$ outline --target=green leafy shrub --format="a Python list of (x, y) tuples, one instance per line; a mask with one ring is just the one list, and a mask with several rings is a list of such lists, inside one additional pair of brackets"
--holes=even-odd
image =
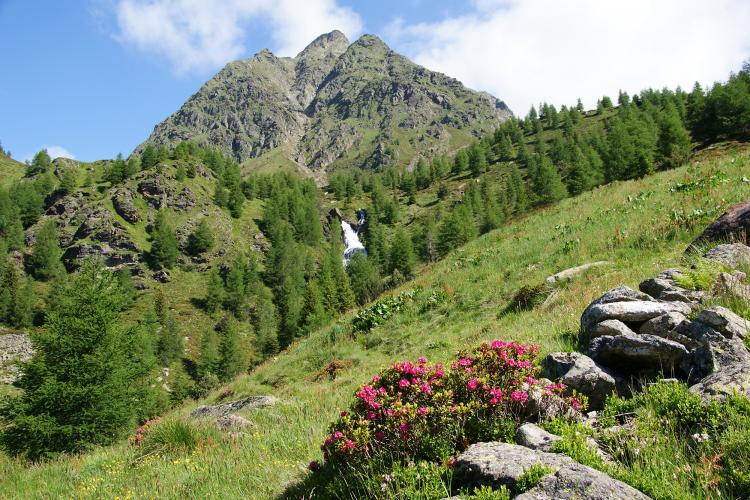
[(355, 332), (368, 332), (372, 329), (382, 324), (395, 314), (401, 311), (405, 306), (407, 302), (412, 300), (416, 296), (416, 291), (412, 290), (398, 295), (381, 299), (377, 301), (369, 307), (358, 312), (352, 320), (353, 328)]
[(543, 303), (550, 294), (552, 290), (550, 286), (544, 283), (531, 285), (524, 285), (515, 293), (506, 309), (508, 312), (513, 311), (517, 311), (530, 310), (542, 303)]
[(544, 476), (554, 471), (552, 468), (539, 464), (535, 464), (523, 471), (523, 474), (518, 479), (514, 488), (514, 493), (519, 494), (523, 493), (532, 489), (539, 483)]
[(718, 265), (714, 262), (701, 258), (695, 260), (690, 268), (686, 270), (681, 274), (676, 276), (675, 280), (679, 286), (687, 289), (698, 290), (707, 290), (711, 289), (716, 281), (717, 276), (720, 271), (725, 270), (722, 266)]

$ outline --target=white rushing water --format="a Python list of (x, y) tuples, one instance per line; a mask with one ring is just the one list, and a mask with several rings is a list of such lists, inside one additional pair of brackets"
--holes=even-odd
[(365, 222), (364, 213), (360, 212), (358, 215), (359, 219), (356, 231), (349, 223), (342, 219), (341, 220), (341, 225), (343, 233), (344, 242), (346, 246), (344, 253), (344, 264), (346, 265), (355, 253), (366, 253), (366, 249), (359, 239), (358, 232), (359, 228), (361, 228)]

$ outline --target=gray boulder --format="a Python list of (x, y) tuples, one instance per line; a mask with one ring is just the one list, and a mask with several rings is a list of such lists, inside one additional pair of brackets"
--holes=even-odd
[(27, 361), (33, 356), (34, 352), (31, 342), (26, 334), (10, 330), (6, 330), (0, 329), (0, 383), (5, 384), (11, 384), (17, 379), (19, 372), (15, 362), (20, 361)]
[(559, 352), (550, 354), (542, 360), (542, 366), (546, 374), (563, 383), (567, 386), (566, 391), (570, 393), (575, 390), (589, 397), (589, 409), (596, 410), (603, 408), (606, 397), (614, 392), (627, 392), (627, 383), (608, 369), (599, 365), (591, 358), (580, 353), (567, 353)]
[(232, 414), (228, 414), (222, 416), (217, 419), (217, 426), (220, 431), (231, 431), (252, 430), (257, 427), (254, 423), (243, 417)]
[(591, 338), (608, 335), (610, 336), (634, 334), (633, 330), (620, 320), (616, 319), (608, 319), (596, 324), (593, 328), (590, 329), (588, 337)]
[(654, 298), (644, 293), (635, 290), (625, 285), (621, 285), (606, 292), (601, 296), (592, 302), (591, 305), (603, 304), (615, 302), (638, 301), (654, 301)]
[(748, 335), (748, 321), (726, 308), (719, 306), (716, 306), (700, 311), (695, 320), (709, 326), (728, 338), (736, 336), (743, 339)]
[(682, 323), (686, 319), (684, 314), (677, 312), (671, 312), (658, 316), (649, 320), (642, 325), (639, 331), (640, 334), (654, 335), (662, 337), (667, 337), (668, 334), (676, 329), (678, 325)]
[(674, 341), (651, 335), (623, 335), (619, 336), (605, 336), (594, 339), (590, 345), (588, 355), (595, 361), (608, 367), (630, 373), (643, 369), (659, 369), (666, 373), (673, 371), (688, 353), (686, 347)]
[(707, 400), (717, 400), (722, 401), (735, 394), (747, 397), (750, 397), (750, 363), (746, 361), (729, 364), (704, 377), (697, 383), (691, 386), (690, 390), (700, 395)]
[(546, 278), (546, 283), (551, 284), (572, 279), (576, 276), (592, 268), (610, 265), (613, 263), (607, 261), (598, 261), (596, 262), (588, 263), (561, 271)]
[(532, 489), (516, 497), (516, 500), (561, 500), (568, 499), (573, 500), (588, 499), (615, 500), (648, 499), (648, 497), (639, 491), (623, 482), (615, 479), (604, 473), (578, 463), (574, 463), (564, 467), (552, 474), (546, 476)]
[(224, 404), (208, 406), (200, 406), (191, 412), (191, 417), (217, 416), (216, 417), (227, 415), (242, 410), (256, 409), (275, 405), (279, 400), (273, 396), (250, 396), (245, 398)]
[(113, 206), (119, 215), (129, 223), (134, 224), (141, 220), (140, 214), (134, 204), (135, 193), (129, 189), (117, 189), (112, 192), (112, 200)]
[(732, 243), (728, 244), (722, 244), (713, 248), (704, 254), (704, 258), (727, 266), (733, 269), (735, 269), (742, 265), (750, 265), (750, 247), (741, 243)]
[(724, 295), (738, 298), (742, 300), (750, 300), (750, 286), (746, 285), (745, 281), (747, 277), (745, 273), (740, 271), (735, 271), (731, 273), (720, 272), (714, 285), (712, 291), (717, 295)]
[(524, 447), (547, 452), (551, 452), (554, 442), (562, 440), (561, 437), (550, 433), (538, 426), (532, 423), (525, 423), (519, 427), (516, 433), (516, 442)]
[(638, 324), (670, 312), (677, 312), (688, 315), (691, 311), (690, 306), (680, 302), (662, 302), (638, 300), (619, 302), (593, 303), (585, 310), (581, 318), (581, 333), (588, 336), (595, 325), (609, 319), (616, 319), (628, 324)]
[(750, 243), (747, 236), (750, 235), (750, 200), (735, 204), (731, 207), (715, 221), (708, 226), (700, 236), (693, 241), (687, 250), (694, 250), (708, 242), (724, 242), (728, 241), (746, 244)]
[(532, 466), (539, 465), (551, 468), (552, 472), (544, 477), (536, 487), (516, 498), (531, 499), (535, 498), (638, 499), (648, 498), (637, 490), (625, 484), (591, 468), (577, 463), (567, 456), (530, 449), (522, 446), (498, 442), (472, 444), (457, 460), (454, 469), (453, 481), (456, 488), (467, 487), (489, 486), (495, 488), (502, 486), (514, 489), (520, 477)]

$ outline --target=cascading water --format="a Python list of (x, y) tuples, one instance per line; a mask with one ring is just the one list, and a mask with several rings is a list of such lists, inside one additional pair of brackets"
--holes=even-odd
[(345, 265), (347, 265), (350, 259), (357, 253), (361, 253), (366, 254), (366, 250), (364, 246), (361, 242), (358, 235), (359, 231), (363, 226), (365, 222), (365, 216), (364, 211), (360, 210), (358, 213), (358, 220), (356, 230), (346, 221), (342, 217), (341, 224), (344, 241), (346, 247), (343, 256)]

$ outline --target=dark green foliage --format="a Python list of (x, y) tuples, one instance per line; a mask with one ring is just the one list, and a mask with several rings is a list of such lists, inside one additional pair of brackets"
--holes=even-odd
[(197, 372), (199, 380), (204, 379), (212, 375), (216, 376), (218, 369), (219, 354), (217, 333), (215, 329), (211, 329), (204, 332), (201, 338), (200, 349), (200, 358), (198, 363)]
[(36, 240), (33, 246), (32, 252), (28, 260), (28, 267), (32, 275), (38, 280), (47, 281), (60, 275), (64, 272), (61, 260), (62, 252), (60, 248), (56, 224), (53, 220), (49, 220), (40, 228), (36, 236)]
[(309, 332), (314, 330), (326, 323), (330, 317), (327, 312), (324, 303), (322, 294), (316, 280), (310, 280), (306, 285), (304, 300), (304, 304), (302, 312), (302, 321), (305, 330)]
[(468, 156), (469, 154), (469, 166), (471, 173), (475, 178), (486, 172), (488, 164), (486, 156), (486, 152), (482, 143), (480, 142), (475, 142), (469, 149)]
[(380, 276), (377, 266), (373, 263), (367, 255), (360, 253), (355, 253), (350, 260), (346, 269), (348, 274), (351, 287), (360, 305), (372, 300), (381, 292)]
[(44, 174), (49, 172), (51, 164), (51, 159), (46, 149), (43, 149), (36, 153), (31, 162), (28, 166), (26, 176), (34, 176), (40, 174)]
[(264, 356), (270, 356), (278, 352), (279, 348), (278, 335), (277, 337), (278, 320), (275, 307), (270, 294), (265, 287), (261, 287), (258, 292), (255, 298), (255, 303), (252, 314), (252, 322), (255, 332), (258, 351)]
[(45, 329), (32, 334), (32, 342), (36, 351), (32, 359), (23, 365), (23, 374), (17, 383), (24, 393), (9, 400), (2, 413), (8, 424), (2, 431), (0, 438), (7, 451), (36, 459), (58, 452), (78, 452), (93, 444), (108, 444), (120, 437), (133, 423), (145, 400), (143, 378), (150, 368), (138, 353), (142, 339), (136, 330), (128, 331), (118, 326), (118, 317), (125, 300), (113, 275), (95, 264), (87, 262), (76, 277), (64, 284), (51, 309), (47, 311)]
[(468, 170), (469, 164), (469, 157), (466, 151), (462, 149), (463, 150), (459, 150), (454, 159), (453, 168), (453, 173), (460, 174)]
[(219, 355), (217, 365), (217, 375), (221, 381), (228, 381), (238, 374), (242, 372), (247, 368), (247, 364), (244, 352), (241, 345), (240, 340), (235, 321), (230, 316), (226, 316), (216, 325), (216, 329), (220, 336), (220, 340)]
[(19, 211), (15, 202), (6, 190), (0, 188), (0, 238), (5, 242), (6, 250), (16, 250), (21, 249), (24, 245), (24, 238), (23, 227)]
[(155, 299), (155, 311), (158, 322), (158, 339), (156, 345), (156, 352), (162, 366), (168, 366), (182, 355), (184, 349), (183, 342), (183, 337), (175, 320), (166, 303), (166, 299), (161, 291), (158, 291)]
[(535, 159), (535, 166), (533, 167), (531, 180), (532, 182), (532, 190), (539, 204), (548, 204), (559, 200), (567, 196), (567, 191), (557, 170), (550, 159), (547, 156)]
[(212, 271), (209, 276), (206, 298), (204, 300), (205, 310), (210, 313), (216, 312), (223, 306), (225, 299), (224, 283), (218, 271)]
[(0, 264), (0, 322), (16, 328), (26, 328), (32, 325), (34, 309), (36, 298), (30, 282), (24, 283), (21, 282), (20, 273), (12, 263), (7, 261), (7, 258), (4, 253), (0, 253), (2, 260)]
[(152, 244), (150, 256), (156, 268), (172, 268), (176, 263), (179, 253), (177, 239), (174, 231), (168, 222), (164, 211), (159, 211), (156, 216), (151, 235), (152, 237)]
[(105, 182), (108, 182), (112, 185), (116, 185), (122, 183), (125, 179), (127, 166), (121, 154), (118, 153), (116, 158), (105, 171), (104, 178)]
[(438, 250), (442, 256), (450, 251), (466, 243), (476, 236), (476, 227), (469, 207), (462, 203), (457, 206), (446, 216), (442, 220), (438, 230)]
[(77, 179), (75, 174), (72, 169), (65, 169), (60, 177), (59, 192), (64, 196), (68, 195), (74, 192), (74, 191), (77, 186)]
[(213, 247), (214, 241), (214, 236), (209, 224), (207, 218), (202, 218), (195, 230), (188, 236), (188, 252), (193, 255), (197, 255), (208, 251)]
[(44, 191), (42, 183), (31, 181), (22, 181), (13, 184), (10, 189), (9, 194), (11, 200), (17, 209), (20, 218), (24, 228), (28, 227), (35, 223), (44, 211), (44, 198), (48, 193)]
[(675, 168), (683, 164), (689, 159), (692, 148), (690, 137), (677, 110), (673, 105), (669, 105), (659, 117), (659, 136), (657, 146), (658, 150), (659, 162), (663, 168)]
[(115, 272), (115, 276), (120, 287), (121, 292), (126, 300), (125, 304), (127, 308), (132, 307), (137, 297), (137, 292), (131, 271), (127, 268), (122, 268)]
[(141, 155), (141, 165), (142, 169), (147, 170), (152, 168), (156, 166), (159, 161), (158, 155), (156, 149), (149, 143), (144, 149)]
[(404, 277), (409, 278), (413, 276), (415, 261), (415, 256), (411, 239), (403, 228), (397, 229), (390, 246), (388, 265), (388, 272), (392, 274), (397, 271)]

